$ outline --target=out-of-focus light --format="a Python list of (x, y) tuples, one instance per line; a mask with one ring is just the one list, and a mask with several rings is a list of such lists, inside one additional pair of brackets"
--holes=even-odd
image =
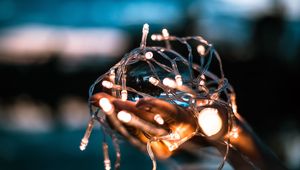
[(155, 86), (157, 86), (159, 82), (156, 78), (152, 77), (150, 77), (149, 80), (149, 82)]
[(198, 115), (198, 123), (202, 130), (205, 135), (210, 136), (217, 134), (222, 128), (222, 120), (219, 115), (218, 112), (218, 110), (214, 108), (204, 108), (203, 111), (202, 109)]
[(153, 53), (149, 51), (150, 52), (146, 52), (145, 57), (145, 58), (149, 60), (150, 59), (153, 57)]
[(183, 84), (182, 76), (180, 75), (176, 75), (175, 78), (177, 85), (180, 86)]
[(113, 109), (113, 107), (110, 101), (108, 101), (110, 100), (106, 98), (102, 98), (99, 100), (99, 104), (100, 106), (103, 110), (104, 111), (108, 113), (109, 112)]
[(126, 101), (128, 97), (128, 93), (127, 90), (122, 90), (121, 93), (121, 99), (124, 101)]
[(103, 82), (102, 80), (102, 86), (106, 88), (111, 89), (113, 87), (113, 83), (109, 81), (104, 80)]
[(164, 123), (164, 121), (162, 117), (158, 114), (157, 113), (154, 117), (154, 119), (158, 124), (163, 125)]
[(198, 45), (197, 48), (198, 53), (202, 56), (205, 54), (205, 47), (202, 45)]
[(177, 83), (173, 80), (169, 78), (165, 78), (164, 80), (163, 78), (163, 83), (164, 85), (174, 89), (175, 88), (177, 87)]
[(129, 113), (125, 111), (120, 111), (119, 113), (118, 111), (117, 117), (119, 120), (125, 123), (127, 123), (131, 121), (132, 117), (133, 116)]
[(162, 34), (164, 37), (168, 37), (169, 35), (169, 33), (167, 29), (163, 29), (162, 32)]

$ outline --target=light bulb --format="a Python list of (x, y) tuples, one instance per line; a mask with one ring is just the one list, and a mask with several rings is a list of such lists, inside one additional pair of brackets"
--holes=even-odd
[(117, 117), (119, 120), (125, 123), (127, 123), (131, 121), (132, 119), (132, 115), (129, 113), (125, 111), (120, 111), (119, 113), (118, 111)]
[(103, 82), (102, 80), (102, 86), (106, 88), (111, 89), (113, 87), (113, 83), (109, 81), (104, 80)]
[(156, 86), (160, 83), (159, 82), (156, 78), (152, 77), (150, 77), (149, 80), (149, 82), (155, 86)]
[(162, 117), (158, 114), (157, 113), (154, 117), (154, 119), (158, 124), (163, 125), (164, 123), (164, 121)]
[(128, 95), (127, 90), (122, 90), (121, 93), (121, 100), (126, 101), (128, 97)]
[(168, 37), (169, 35), (169, 34), (168, 30), (164, 28), (162, 31), (162, 34), (164, 37)]
[(197, 47), (197, 51), (202, 57), (205, 53), (205, 47), (202, 45), (198, 45)]
[(105, 112), (109, 113), (113, 108), (113, 107), (110, 101), (108, 101), (110, 100), (106, 98), (102, 98), (99, 100), (99, 104), (100, 106), (103, 110)]
[(174, 89), (175, 88), (177, 87), (177, 83), (172, 79), (168, 78), (165, 78), (163, 81), (163, 83), (164, 85)]
[(149, 51), (150, 52), (146, 52), (145, 54), (145, 58), (149, 60), (150, 59), (153, 57), (153, 53)]
[(220, 117), (217, 109), (213, 108), (204, 108), (203, 111), (202, 109), (198, 115), (198, 123), (202, 130), (204, 134), (208, 136), (212, 136), (216, 134), (221, 131), (222, 127), (222, 121), (221, 117)]
[(176, 75), (175, 78), (177, 85), (180, 86), (183, 84), (182, 77), (181, 75)]

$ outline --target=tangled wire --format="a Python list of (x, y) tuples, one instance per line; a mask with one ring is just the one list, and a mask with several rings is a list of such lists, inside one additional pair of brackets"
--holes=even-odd
[[(118, 133), (122, 135), (132, 144), (142, 150), (147, 152), (153, 163), (153, 169), (156, 169), (156, 157), (164, 159), (170, 156), (174, 150), (194, 136), (198, 135), (208, 139), (218, 141), (226, 145), (226, 152), (218, 169), (222, 169), (226, 160), (230, 144), (230, 136), (238, 138), (238, 131), (235, 127), (235, 114), (237, 110), (235, 102), (235, 95), (234, 90), (224, 75), (222, 67), (221, 58), (213, 46), (200, 36), (178, 37), (170, 35), (166, 29), (162, 29), (162, 34), (155, 34), (150, 37), (159, 44), (164, 43), (164, 46), (146, 46), (146, 42), (149, 30), (148, 24), (144, 24), (142, 34), (141, 46), (124, 55), (122, 59), (108, 71), (97, 79), (91, 86), (89, 90), (89, 105), (91, 118), (88, 125), (86, 132), (81, 142), (80, 149), (84, 150), (87, 145), (89, 137), (93, 128), (94, 122), (99, 122), (105, 135), (111, 136), (116, 154), (116, 160), (114, 164), (114, 169), (119, 169), (121, 156), (119, 144)], [(111, 164), (108, 152), (108, 146), (105, 137), (103, 142), (104, 164), (106, 170), (111, 169)], [(218, 75), (211, 72), (212, 63), (217, 63), (219, 70)], [(175, 47), (181, 49), (181, 53), (175, 50)]]

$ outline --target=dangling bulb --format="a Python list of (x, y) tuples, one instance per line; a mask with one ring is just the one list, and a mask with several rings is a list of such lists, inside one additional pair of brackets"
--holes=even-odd
[(221, 131), (222, 127), (222, 121), (221, 117), (220, 117), (217, 109), (213, 108), (204, 108), (203, 111), (202, 109), (198, 115), (198, 123), (202, 130), (204, 134), (208, 136), (212, 136), (216, 134)]
[(89, 138), (91, 134), (94, 123), (93, 117), (89, 122), (85, 133), (84, 136), (81, 141), (80, 147), (79, 147), (81, 151), (85, 150), (87, 145), (89, 141)]

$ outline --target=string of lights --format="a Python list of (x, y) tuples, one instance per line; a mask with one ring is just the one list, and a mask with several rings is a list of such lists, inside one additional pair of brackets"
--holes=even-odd
[[(231, 140), (239, 138), (239, 130), (235, 125), (235, 119), (238, 114), (235, 99), (235, 93), (233, 88), (229, 83), (224, 74), (221, 59), (219, 55), (213, 46), (200, 36), (178, 37), (169, 34), (168, 29), (163, 29), (161, 34), (152, 34), (151, 39), (159, 43), (163, 42), (166, 46), (147, 46), (146, 44), (149, 31), (149, 24), (144, 24), (142, 32), (142, 39), (139, 47), (124, 55), (122, 59), (104, 74), (97, 78), (91, 86), (89, 90), (89, 104), (91, 119), (89, 123), (85, 134), (81, 142), (80, 149), (85, 150), (95, 121), (101, 124), (104, 134), (112, 138), (116, 153), (115, 169), (119, 169), (121, 156), (118, 139), (116, 134), (120, 133), (131, 143), (143, 151), (148, 152), (153, 164), (153, 170), (157, 167), (155, 157), (164, 158), (168, 157), (181, 145), (196, 135), (212, 140), (218, 141), (226, 145), (226, 153), (218, 169), (222, 169), (227, 158), (229, 148), (232, 147)], [(111, 169), (111, 162), (108, 153), (109, 146), (104, 139), (103, 143), (104, 163), (105, 170)], [(213, 61), (217, 61), (220, 76), (209, 71)], [(180, 45), (183, 46), (186, 52), (179, 52), (174, 49)], [(131, 132), (127, 127), (134, 127), (137, 131)], [(160, 153), (158, 148), (165, 148), (166, 152)]]

